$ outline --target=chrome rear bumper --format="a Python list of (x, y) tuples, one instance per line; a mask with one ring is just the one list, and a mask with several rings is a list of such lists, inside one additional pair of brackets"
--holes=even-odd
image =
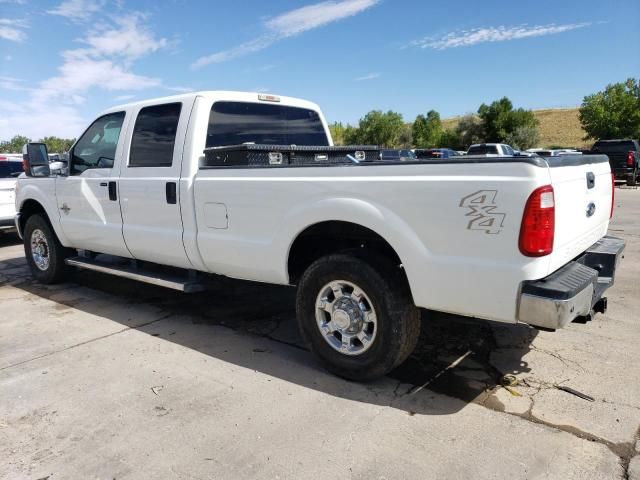
[(603, 297), (604, 292), (614, 284), (615, 271), (625, 246), (624, 241), (618, 238), (606, 236), (593, 245), (579, 257), (543, 279), (522, 282), (518, 308), (518, 321), (538, 327), (553, 330), (562, 328), (570, 322), (580, 318), (587, 318), (593, 314), (594, 307)]

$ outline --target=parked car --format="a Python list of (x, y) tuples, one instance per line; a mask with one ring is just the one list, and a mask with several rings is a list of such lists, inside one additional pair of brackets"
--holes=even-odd
[(16, 179), (19, 174), (23, 172), (23, 166), (22, 155), (12, 154), (0, 154), (0, 231), (4, 231), (13, 229), (15, 225), (14, 220), (16, 212), (15, 207), (15, 191)]
[[(380, 161), (377, 147), (353, 146), (333, 147), (328, 126), (317, 104), (275, 95), (215, 91), (192, 93), (128, 104), (105, 110), (79, 137), (69, 154), (69, 169), (50, 169), (45, 144), (28, 144), (25, 148), (26, 175), (17, 180), (17, 222), (31, 273), (36, 280), (48, 284), (64, 280), (70, 266), (130, 278), (187, 292), (203, 290), (207, 273), (260, 282), (296, 286), (296, 314), (303, 339), (329, 370), (346, 378), (363, 381), (385, 375), (408, 357), (417, 343), (420, 330), (420, 307), (512, 324), (521, 323), (552, 330), (605, 309), (604, 291), (613, 284), (624, 241), (606, 235), (613, 206), (613, 189), (606, 155), (575, 156), (569, 166), (551, 157), (509, 157), (501, 159), (466, 156), (433, 163)], [(156, 264), (173, 267), (170, 274)]]
[(417, 159), (428, 159), (449, 158), (459, 156), (458, 152), (454, 150), (446, 148), (434, 148), (430, 149), (416, 149), (415, 152)]
[(640, 149), (638, 140), (624, 139), (618, 139), (614, 140), (598, 140), (587, 153), (604, 154), (608, 156), (612, 172), (613, 172), (616, 179), (626, 180), (628, 186), (635, 186), (639, 180), (640, 172)]
[(395, 150), (391, 149), (385, 149), (380, 151), (380, 159), (387, 161), (413, 161), (417, 159), (416, 155), (413, 151), (406, 149)]
[(468, 155), (491, 157), (503, 157), (512, 156), (516, 155), (516, 151), (510, 146), (506, 144), (494, 143), (484, 143), (480, 144), (475, 144), (470, 146), (467, 152), (467, 156)]
[(571, 155), (579, 155), (583, 153), (579, 151), (574, 149), (550, 149), (536, 148), (526, 150), (527, 154), (528, 153), (536, 154), (542, 156), (550, 156)]

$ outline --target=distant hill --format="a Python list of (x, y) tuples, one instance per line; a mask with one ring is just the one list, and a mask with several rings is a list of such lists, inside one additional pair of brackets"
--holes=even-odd
[[(585, 148), (589, 147), (593, 142), (582, 140), (586, 133), (582, 128), (578, 116), (578, 108), (559, 108), (555, 109), (547, 109), (533, 110), (535, 117), (539, 120), (540, 146), (546, 148), (554, 146)], [(460, 117), (455, 117), (442, 120), (444, 128), (455, 128), (458, 122)]]

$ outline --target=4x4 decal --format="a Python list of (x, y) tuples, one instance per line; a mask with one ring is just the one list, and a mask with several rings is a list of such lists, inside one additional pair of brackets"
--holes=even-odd
[(482, 230), (488, 234), (499, 234), (502, 228), (506, 214), (494, 211), (498, 208), (496, 203), (497, 190), (481, 190), (461, 198), (459, 206), (470, 210), (465, 216), (471, 217), (466, 228), (472, 230)]

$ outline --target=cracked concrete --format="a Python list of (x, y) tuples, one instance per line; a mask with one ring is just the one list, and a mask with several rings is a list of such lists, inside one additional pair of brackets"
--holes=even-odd
[[(628, 246), (613, 289), (609, 292), (609, 311), (592, 322), (552, 333), (425, 312), (422, 332), (417, 351), (388, 378), (366, 385), (353, 384), (326, 374), (302, 345), (294, 321), (292, 288), (215, 280), (208, 292), (190, 296), (87, 272), (77, 273), (70, 283), (46, 287), (31, 281), (18, 243), (0, 237), (0, 428), (0, 479), (65, 478), (317, 478), (331, 476), (358, 478), (615, 478), (640, 480), (640, 388), (637, 356), (640, 260), (640, 190), (617, 191), (617, 214), (610, 233), (626, 238)], [(555, 388), (562, 384), (595, 398), (592, 403)], [(506, 388), (499, 383), (505, 373), (515, 376), (515, 384)], [(466, 352), (471, 352), (452, 368), (447, 368)]]

